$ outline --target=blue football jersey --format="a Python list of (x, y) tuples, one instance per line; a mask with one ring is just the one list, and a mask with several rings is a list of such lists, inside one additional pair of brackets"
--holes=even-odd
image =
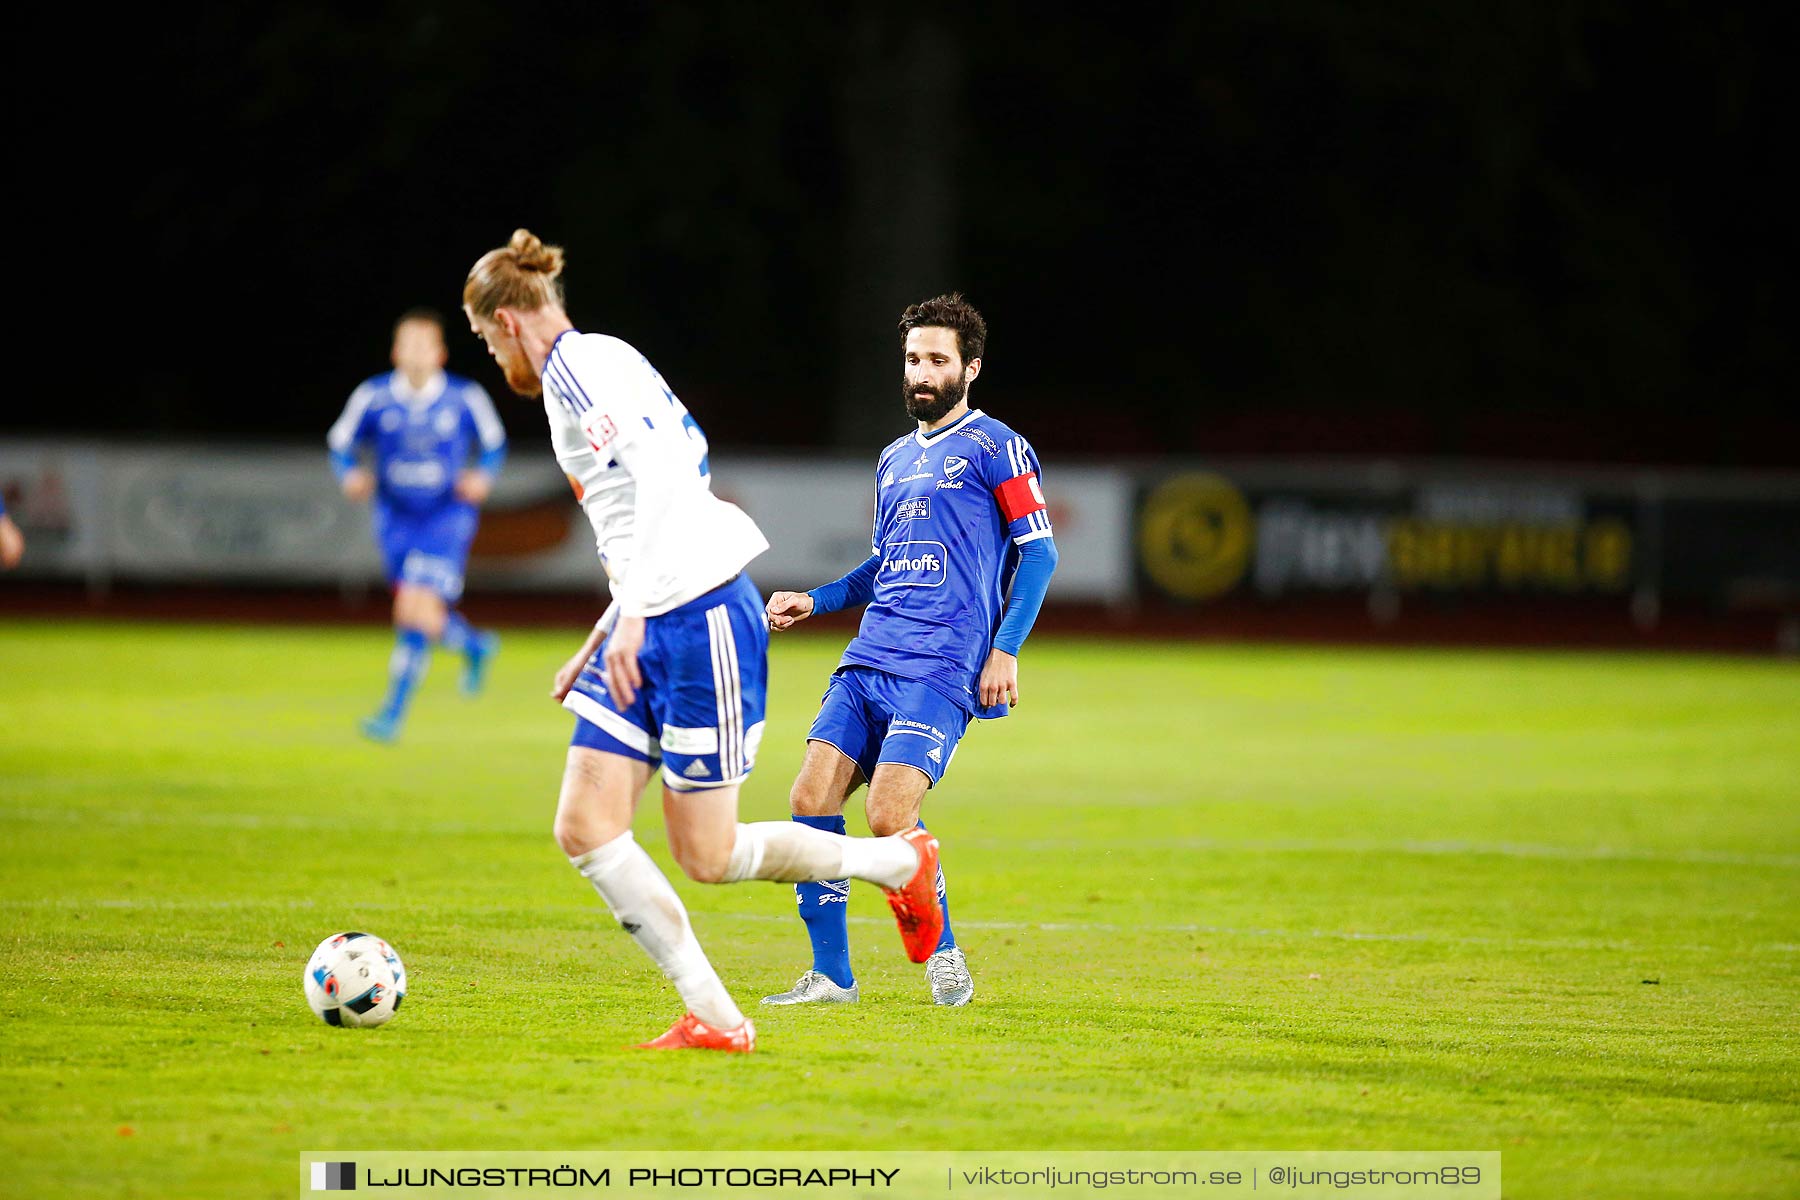
[(927, 436), (914, 432), (887, 446), (878, 461), (872, 546), (880, 564), (859, 630), (841, 660), (924, 682), (979, 717), (1005, 716), (1008, 705), (980, 706), (975, 689), (1001, 619), (1020, 544), (1053, 536), (1039, 477), (1040, 465), (1029, 443), (1003, 423), (973, 409), (964, 418)]
[(496, 472), (507, 448), (504, 430), (485, 389), (473, 381), (443, 372), (416, 392), (399, 371), (372, 377), (356, 389), (327, 438), (334, 463), (341, 472), (354, 465), (358, 448), (366, 447), (373, 453), (377, 503), (400, 511), (423, 512), (454, 501), (453, 489), (458, 474), (477, 453), (483, 468)]

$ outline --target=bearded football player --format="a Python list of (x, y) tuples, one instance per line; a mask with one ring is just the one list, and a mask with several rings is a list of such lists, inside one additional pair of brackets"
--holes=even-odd
[[(871, 832), (884, 837), (919, 827), (923, 795), (940, 783), (970, 720), (1003, 718), (1019, 700), (1018, 655), (1039, 613), (1057, 558), (1037, 457), (1029, 442), (1006, 424), (968, 405), (968, 392), (981, 370), (986, 338), (984, 318), (961, 296), (953, 293), (907, 308), (899, 323), (903, 362), (902, 401), (916, 427), (885, 448), (876, 465), (872, 553), (841, 579), (806, 592), (775, 592), (766, 607), (770, 629), (780, 631), (816, 614), (866, 604), (861, 624), (829, 683), (789, 800), (794, 821), (843, 834), (845, 801), (866, 783), (865, 812)], [(847, 918), (848, 879), (795, 885), (799, 911), (812, 943), (813, 964), (789, 991), (763, 998), (768, 1005), (855, 1002), (860, 994), (850, 965)], [(974, 982), (950, 924), (942, 869), (935, 884), (944, 916), (942, 936), (925, 964), (934, 1002), (957, 1007), (973, 999)]]

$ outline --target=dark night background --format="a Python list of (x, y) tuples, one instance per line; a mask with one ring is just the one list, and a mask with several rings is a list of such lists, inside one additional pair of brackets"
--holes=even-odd
[[(1740, 465), (1800, 463), (1790, 341), (1775, 317), (1792, 217), (1771, 165), (1784, 138), (1775, 93), (1785, 43), (1741, 5), (1573, 3), (1498, 5), (1296, 3), (1093, 9), (1051, 19), (1041, 7), (545, 6), (460, 0), (344, 9), (176, 9), (106, 21), (101, 44), (72, 26), (19, 31), (14, 48), (15, 137), (34, 223), (15, 227), (74, 344), (17, 327), (9, 428), (115, 435), (321, 437), (357, 380), (384, 368), (390, 320), (414, 303), (454, 312), (471, 261), (522, 224), (568, 249), (570, 309), (578, 325), (625, 336), (652, 357), (720, 445), (872, 447), (902, 428), (893, 320), (904, 303), (954, 286), (984, 309), (993, 332), (976, 401), (1026, 431), (1046, 453), (1378, 453)], [(504, 390), (475, 341), (452, 324), (452, 366)], [(515, 434), (536, 427), (535, 409), (502, 404)]]

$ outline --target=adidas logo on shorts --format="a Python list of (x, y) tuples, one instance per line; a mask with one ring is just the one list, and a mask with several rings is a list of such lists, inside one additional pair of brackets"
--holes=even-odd
[(684, 776), (692, 778), (708, 777), (711, 772), (704, 762), (697, 760), (682, 772)]
[(927, 752), (927, 758), (936, 763), (942, 764), (941, 748), (934, 747)]

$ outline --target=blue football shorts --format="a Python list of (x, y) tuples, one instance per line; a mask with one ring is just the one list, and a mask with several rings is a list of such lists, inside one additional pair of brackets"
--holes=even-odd
[(839, 669), (831, 678), (807, 739), (825, 742), (856, 763), (866, 781), (872, 779), (877, 764), (888, 762), (911, 766), (925, 774), (933, 788), (940, 781), (971, 718), (966, 710), (924, 683), (889, 674), (869, 667), (853, 665)]
[(644, 644), (637, 659), (643, 683), (630, 705), (621, 707), (608, 692), (602, 672), (603, 643), (581, 672), (563, 704), (578, 717), (570, 744), (613, 753), (661, 766), (665, 786), (680, 792), (740, 783), (750, 773), (764, 729), (768, 634), (762, 600), (747, 575), (735, 579), (671, 611), (647, 618)]
[(455, 502), (419, 513), (394, 507), (377, 507), (374, 522), (375, 536), (390, 586), (407, 585), (421, 587), (440, 595), (448, 604), (454, 604), (462, 595), (467, 558), (477, 526), (477, 509), (465, 503)]

